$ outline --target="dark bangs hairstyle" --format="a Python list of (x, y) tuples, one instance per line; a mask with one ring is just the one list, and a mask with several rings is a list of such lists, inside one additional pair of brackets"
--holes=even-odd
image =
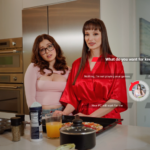
[(51, 71), (51, 73), (47, 75), (49, 76), (53, 74), (53, 70), (49, 68), (49, 62), (46, 61), (40, 56), (39, 51), (39, 46), (40, 42), (41, 42), (45, 39), (49, 40), (53, 45), (56, 51), (56, 56), (55, 60), (56, 59), (53, 67), (57, 70), (63, 71), (62, 75), (64, 75), (68, 69), (68, 67), (66, 63), (65, 56), (64, 58), (63, 53), (60, 47), (53, 37), (47, 34), (44, 34), (37, 36), (35, 40), (33, 45), (32, 52), (31, 62), (34, 63), (34, 66), (38, 66), (40, 68), (40, 72), (43, 76), (45, 74), (44, 69), (47, 69)]
[(73, 86), (74, 85), (78, 76), (81, 70), (82, 72), (83, 70), (84, 69), (87, 58), (90, 54), (90, 51), (87, 50), (89, 49), (85, 41), (85, 31), (88, 30), (99, 30), (101, 33), (102, 38), (102, 42), (100, 46), (100, 48), (102, 51), (102, 59), (103, 57), (105, 61), (105, 64), (107, 64), (107, 61), (105, 59), (107, 56), (107, 54), (113, 55), (110, 48), (108, 40), (107, 31), (105, 25), (102, 20), (96, 18), (92, 19), (91, 19), (85, 22), (82, 30), (83, 34), (84, 43), (83, 44), (82, 55), (80, 65), (77, 73), (73, 82)]

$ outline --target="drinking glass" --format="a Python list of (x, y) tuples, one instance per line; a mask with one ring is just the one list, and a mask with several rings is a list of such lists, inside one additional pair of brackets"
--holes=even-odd
[(50, 113), (45, 115), (46, 123), (47, 138), (59, 138), (60, 137), (60, 133), (59, 129), (61, 128), (62, 124), (62, 116), (63, 115)]

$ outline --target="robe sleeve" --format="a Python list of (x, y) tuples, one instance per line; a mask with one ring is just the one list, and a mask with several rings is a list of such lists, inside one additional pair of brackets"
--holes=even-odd
[(117, 61), (119, 62), (116, 62), (115, 66), (115, 70), (114, 75), (115, 76), (111, 89), (110, 94), (110, 98), (108, 99), (112, 99), (117, 100), (121, 102), (121, 103), (122, 104), (114, 109), (118, 112), (122, 112), (126, 110), (128, 108), (127, 103), (127, 96), (126, 83), (125, 78), (122, 77), (125, 76), (124, 71), (124, 69), (121, 61)]
[(76, 74), (75, 70), (78, 70), (75, 68), (77, 68), (75, 64), (73, 63), (71, 71), (69, 75), (65, 89), (60, 100), (60, 101), (65, 107), (67, 104), (71, 104), (75, 109), (76, 111), (78, 107), (78, 105), (79, 103), (73, 89), (74, 84), (73, 86), (72, 84), (73, 82)]

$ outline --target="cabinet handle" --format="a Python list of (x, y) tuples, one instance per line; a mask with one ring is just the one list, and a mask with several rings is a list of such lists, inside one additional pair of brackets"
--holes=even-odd
[(13, 50), (9, 51), (0, 51), (0, 54), (4, 54), (11, 53), (17, 53), (21, 52), (16, 50)]
[(17, 89), (22, 87), (20, 86), (0, 86), (0, 88), (6, 88)]

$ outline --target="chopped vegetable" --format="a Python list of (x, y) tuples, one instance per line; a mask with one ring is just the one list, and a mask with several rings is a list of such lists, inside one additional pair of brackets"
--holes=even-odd
[(74, 150), (75, 148), (75, 144), (73, 143), (68, 143), (70, 144), (65, 144), (58, 147), (56, 150)]

